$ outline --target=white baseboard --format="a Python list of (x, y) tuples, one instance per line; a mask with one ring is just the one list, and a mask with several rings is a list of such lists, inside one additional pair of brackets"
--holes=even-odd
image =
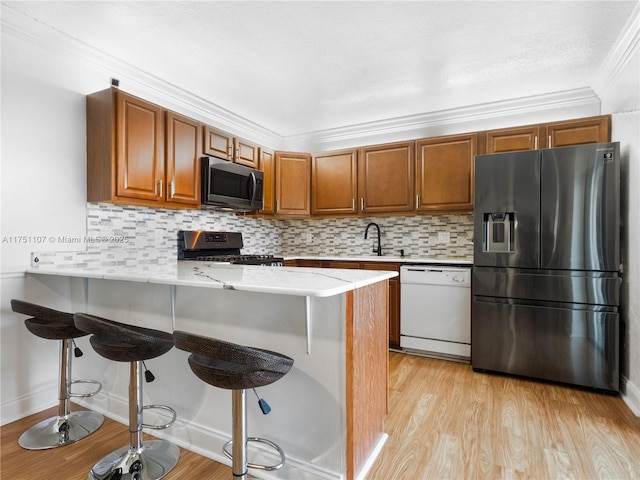
[(621, 379), (621, 396), (624, 401), (629, 407), (636, 416), (640, 418), (640, 388), (623, 376)]
[[(178, 415), (176, 422), (166, 430), (144, 430), (155, 437), (170, 441), (181, 447), (225, 465), (231, 466), (231, 460), (223, 454), (223, 446), (230, 438), (226, 433), (198, 425), (182, 422)], [(285, 465), (277, 471), (248, 470), (252, 477), (264, 479), (329, 480), (342, 480), (343, 476), (338, 472), (331, 471), (293, 457), (287, 456)], [(113, 420), (126, 425), (128, 421), (128, 403), (126, 399), (110, 395), (107, 400), (104, 395), (91, 398), (73, 400), (77, 404), (103, 414)], [(258, 448), (254, 454), (259, 457), (252, 460), (256, 463), (274, 464), (279, 462), (279, 457), (269, 449)], [(156, 416), (155, 411), (149, 410), (145, 413), (144, 422), (154, 424), (164, 424), (169, 419), (165, 412), (159, 410), (160, 414)], [(127, 441), (129, 437), (123, 437), (123, 442)]]
[(28, 395), (12, 399), (0, 405), (0, 425), (4, 425), (42, 411), (52, 407), (58, 405), (57, 397), (58, 393), (57, 382), (52, 382), (42, 386), (36, 391)]

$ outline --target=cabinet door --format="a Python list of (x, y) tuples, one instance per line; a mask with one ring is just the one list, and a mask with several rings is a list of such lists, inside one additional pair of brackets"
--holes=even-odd
[(301, 216), (308, 216), (310, 212), (311, 157), (309, 154), (299, 153), (276, 152), (276, 215)]
[(117, 168), (117, 184), (116, 193), (117, 197), (123, 197), (156, 201), (162, 201), (164, 197), (164, 123), (164, 112), (162, 108), (121, 92), (117, 92), (117, 118), (116, 122), (117, 146), (116, 162)]
[(546, 125), (547, 148), (593, 143), (601, 143), (611, 141), (611, 119), (610, 115), (591, 117), (575, 120), (551, 123)]
[[(400, 285), (399, 276), (389, 279), (389, 348), (400, 349)], [(377, 262), (365, 262), (362, 267), (367, 270), (386, 270), (399, 272), (400, 265), (396, 263)]]
[(200, 162), (202, 141), (201, 136), (201, 124), (195, 120), (167, 111), (167, 143), (166, 176), (167, 186), (166, 198), (168, 202), (190, 205), (200, 205)]
[(468, 211), (473, 209), (473, 193), (474, 177), (473, 172), (474, 158), (477, 152), (478, 134), (466, 134), (425, 139), (416, 142), (417, 160), (416, 186), (417, 190), (416, 205), (418, 211), (429, 212)]
[(318, 260), (298, 259), (297, 259), (296, 262), (295, 266), (297, 267), (318, 268), (323, 268), (322, 261)]
[(341, 261), (332, 260), (324, 262), (326, 268), (350, 269), (361, 269), (362, 267), (361, 263), (356, 261)]
[(253, 168), (258, 169), (260, 164), (259, 151), (259, 146), (251, 142), (238, 138), (233, 138), (234, 152), (234, 163), (241, 164)]
[(486, 154), (501, 153), (506, 152), (528, 150), (536, 150), (545, 146), (544, 139), (542, 132), (543, 127), (539, 125), (501, 129), (486, 132)]
[(356, 200), (357, 194), (357, 150), (352, 150), (315, 155), (312, 160), (312, 214), (352, 214), (357, 213)]
[(259, 156), (260, 160), (259, 167), (264, 174), (263, 187), (263, 193), (264, 207), (260, 212), (264, 214), (275, 214), (275, 160), (274, 151), (272, 150), (261, 147), (259, 151)]
[(358, 161), (358, 190), (360, 202), (359, 208), (362, 213), (409, 212), (414, 210), (414, 173), (415, 169), (414, 148), (414, 141), (365, 147), (360, 150)]
[(204, 154), (233, 161), (233, 137), (227, 133), (205, 125), (203, 128), (203, 141), (204, 139), (203, 150)]

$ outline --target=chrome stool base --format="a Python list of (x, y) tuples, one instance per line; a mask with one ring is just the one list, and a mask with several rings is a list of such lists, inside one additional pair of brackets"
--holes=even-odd
[[(275, 443), (269, 440), (263, 438), (257, 437), (249, 437), (246, 442), (257, 442), (265, 444), (273, 448), (279, 454), (280, 458), (280, 463), (273, 465), (267, 465), (247, 463), (247, 468), (250, 468), (262, 470), (271, 471), (280, 469), (285, 463), (285, 455), (283, 450)], [(224, 444), (223, 449), (224, 454), (230, 459), (233, 459), (233, 454), (227, 449), (233, 446), (233, 439)]]
[(142, 448), (137, 450), (128, 446), (123, 447), (106, 456), (94, 466), (88, 476), (86, 480), (109, 480), (113, 479), (124, 480), (157, 480), (166, 476), (176, 465), (180, 456), (180, 449), (173, 443), (163, 440), (144, 441)]
[(33, 426), (23, 433), (19, 439), (19, 445), (23, 448), (30, 450), (40, 450), (53, 448), (73, 443), (86, 437), (96, 431), (104, 423), (104, 415), (91, 411), (77, 411), (69, 413), (66, 417), (58, 416), (46, 419)]

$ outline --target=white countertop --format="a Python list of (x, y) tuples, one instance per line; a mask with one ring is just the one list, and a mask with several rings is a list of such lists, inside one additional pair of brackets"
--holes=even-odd
[(375, 262), (404, 263), (402, 264), (439, 264), (448, 265), (452, 264), (467, 265), (472, 266), (472, 259), (456, 258), (430, 257), (416, 257), (386, 256), (367, 255), (365, 256), (284, 256), (285, 260), (317, 260), (340, 261)]
[(396, 272), (388, 271), (258, 266), (248, 265), (233, 265), (210, 262), (177, 262), (160, 265), (156, 264), (121, 267), (117, 266), (96, 268), (87, 268), (68, 266), (40, 266), (28, 268), (26, 273), (33, 274), (52, 275), (149, 283), (235, 290), (289, 295), (325, 297), (336, 295), (397, 276)]

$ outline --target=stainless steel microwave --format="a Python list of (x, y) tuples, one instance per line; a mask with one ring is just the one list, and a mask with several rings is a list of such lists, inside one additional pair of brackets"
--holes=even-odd
[(262, 171), (251, 168), (218, 158), (205, 156), (201, 158), (201, 170), (202, 174), (201, 189), (201, 207), (223, 209), (244, 212), (255, 211), (263, 208), (263, 189), (264, 175)]

